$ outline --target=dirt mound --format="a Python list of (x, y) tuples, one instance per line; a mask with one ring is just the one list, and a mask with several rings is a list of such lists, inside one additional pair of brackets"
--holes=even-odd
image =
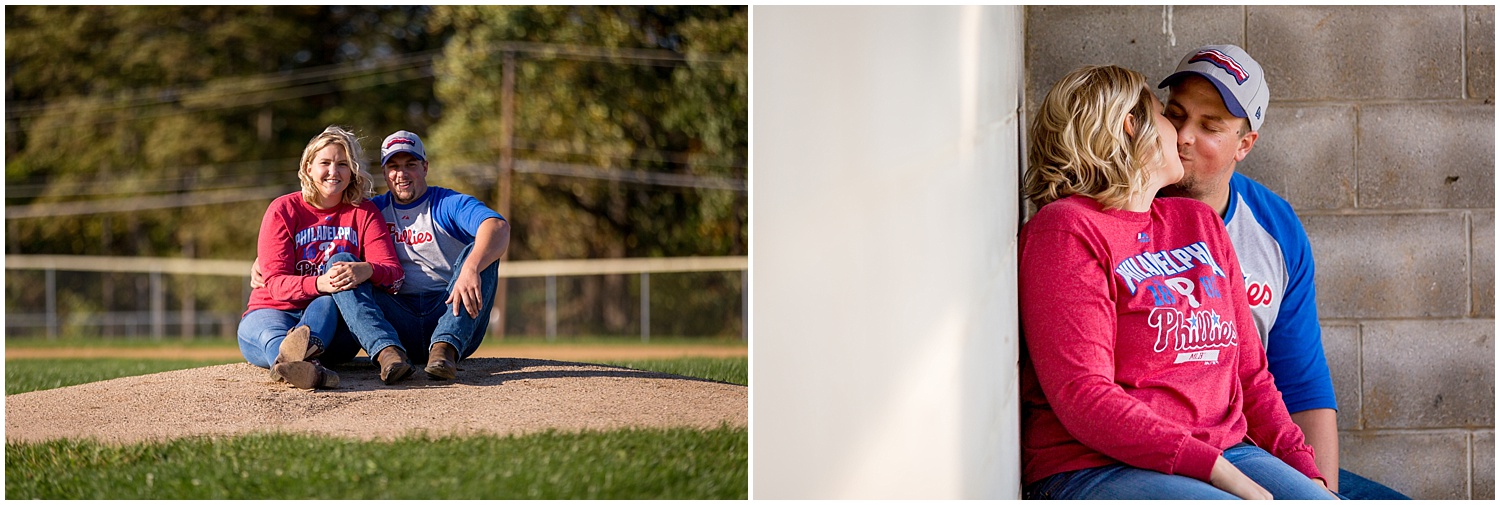
[(420, 430), (432, 434), (520, 434), (552, 429), (569, 431), (634, 427), (688, 427), (747, 426), (748, 387), (659, 373), (580, 363), (517, 358), (472, 358), (461, 362), (457, 381), (430, 381), (419, 369), (412, 378), (391, 387), (380, 383), (374, 367), (367, 363), (336, 367), (342, 381), (338, 389), (306, 391), (270, 379), (266, 370), (244, 363), (223, 365), (122, 378), (6, 397), (5, 432), (7, 441), (39, 441), (58, 438), (92, 438), (113, 444), (207, 435), (234, 435), (259, 431), (304, 432), (365, 439), (390, 438)]
[[(747, 356), (749, 350), (744, 346), (698, 345), (637, 346), (631, 345), (569, 345), (485, 343), (470, 358), (501, 357), (518, 357), (552, 360), (593, 362), (597, 361), (651, 359), (671, 359), (689, 357), (709, 357), (722, 358)], [(206, 348), (164, 346), (138, 349), (115, 347), (34, 347), (6, 348), (5, 359), (84, 358), (170, 359), (243, 359), (240, 352), (236, 347)]]

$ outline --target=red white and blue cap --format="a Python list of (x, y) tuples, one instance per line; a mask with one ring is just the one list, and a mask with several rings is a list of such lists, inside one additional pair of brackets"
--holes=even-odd
[(1233, 45), (1210, 45), (1198, 48), (1184, 57), (1173, 72), (1159, 84), (1158, 88), (1164, 88), (1174, 84), (1186, 75), (1196, 74), (1205, 78), (1217, 88), (1229, 112), (1234, 116), (1248, 118), (1251, 131), (1258, 130), (1264, 119), (1264, 114), (1269, 102), (1269, 92), (1261, 66), (1240, 47)]
[(425, 150), (419, 135), (403, 130), (394, 133), (385, 138), (381, 145), (381, 166), (385, 165), (393, 155), (404, 152), (409, 153), (421, 161), (426, 161)]

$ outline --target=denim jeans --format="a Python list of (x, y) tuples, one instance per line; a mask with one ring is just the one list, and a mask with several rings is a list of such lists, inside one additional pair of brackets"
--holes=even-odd
[[(381, 317), (373, 300), (371, 283), (367, 281), (352, 289), (317, 297), (303, 310), (258, 309), (248, 313), (242, 318), (237, 332), (242, 355), (252, 364), (268, 369), (279, 353), (279, 346), (290, 329), (300, 325), (308, 325), (311, 334), (324, 344), (325, 350), (319, 360), (327, 365), (351, 361), (361, 348), (369, 349), (384, 342), (396, 343), (394, 328)], [(334, 254), (324, 265), (320, 272), (325, 272), (334, 262), (355, 262), (359, 260), (349, 252)]]
[[(440, 342), (450, 343), (457, 351), (460, 359), (467, 358), (479, 347), (486, 332), (498, 282), (498, 260), (480, 272), (482, 306), (476, 317), (469, 317), (467, 310), (460, 310), (458, 316), (454, 316), (452, 307), (445, 302), (452, 292), (453, 284), (451, 278), (447, 290), (412, 294), (389, 294), (382, 291), (375, 291), (373, 298), (380, 311), (399, 337), (399, 344), (413, 362), (423, 363), (427, 360), (431, 345)], [(474, 247), (472, 243), (459, 254), (453, 264), (461, 267)], [(459, 275), (456, 267), (452, 275)]]
[[(1177, 475), (1171, 475), (1121, 464), (1065, 472), (1047, 477), (1027, 487), (1025, 493), (1026, 499), (1081, 499), (1100, 500), (1133, 499), (1220, 500), (1234, 500), (1239, 498), (1198, 479)], [(1326, 489), (1262, 449), (1242, 442), (1224, 451), (1223, 457), (1278, 499), (1327, 500), (1335, 499)]]
[(319, 358), (322, 363), (332, 364), (350, 361), (358, 352), (360, 346), (349, 334), (340, 317), (332, 297), (326, 295), (314, 299), (305, 309), (288, 311), (268, 308), (252, 310), (243, 317), (237, 329), (239, 347), (247, 362), (258, 367), (269, 368), (279, 353), (279, 347), (289, 330), (300, 325), (309, 325), (311, 335), (319, 339), (325, 345), (325, 353)]
[(1410, 500), (1411, 498), (1388, 487), (1346, 470), (1339, 469), (1339, 493), (1348, 500)]
[[(341, 327), (354, 338), (372, 359), (387, 347), (400, 344), (396, 331), (378, 304), (377, 297), (385, 292), (373, 288), (373, 282), (365, 281), (352, 288), (329, 295), (335, 303), (343, 323)], [(332, 255), (325, 264), (325, 269), (337, 262), (356, 262), (360, 261), (350, 253), (345, 252)]]

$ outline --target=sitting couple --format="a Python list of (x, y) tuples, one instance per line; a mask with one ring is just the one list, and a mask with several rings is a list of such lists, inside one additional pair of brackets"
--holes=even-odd
[(389, 192), (371, 198), (373, 183), (354, 133), (332, 125), (308, 142), (297, 169), (302, 191), (277, 198), (269, 205), (260, 227), (248, 306), (237, 329), (241, 354), (250, 364), (269, 369), (273, 377), (303, 389), (337, 387), (339, 376), (322, 365), (351, 361), (361, 348), (378, 364), (380, 380), (389, 385), (412, 376), (415, 359), (432, 379), (455, 379), (458, 361), (474, 353), (484, 337), (497, 283), (497, 262), (509, 244), (509, 223), (473, 197), (426, 184), (428, 157), (419, 136), (402, 130), (389, 135), (380, 147), (381, 162)]
[[(1215, 156), (1238, 159), (1253, 145), (1267, 97), (1259, 67), (1237, 47), (1217, 45), (1189, 55), (1161, 85), (1172, 87), (1169, 106), (1164, 107), (1141, 74), (1112, 65), (1076, 69), (1054, 85), (1041, 103), (1029, 133), (1030, 149), (1023, 193), (1039, 208), (1019, 235), (1019, 295), (1023, 342), (1021, 364), (1023, 482), (1026, 498), (1099, 499), (1337, 499), (1328, 480), (1337, 472), (1336, 458), (1325, 471), (1294, 417), (1268, 365), (1267, 348), (1247, 297), (1246, 274), (1256, 265), (1238, 255), (1225, 224), (1227, 202), (1157, 196), (1164, 190), (1196, 196), (1180, 188), (1204, 185), (1202, 167)], [(1226, 172), (1221, 179), (1227, 199), (1231, 185)], [(1198, 173), (1183, 166), (1195, 161)], [(1327, 381), (1326, 364), (1319, 373)]]

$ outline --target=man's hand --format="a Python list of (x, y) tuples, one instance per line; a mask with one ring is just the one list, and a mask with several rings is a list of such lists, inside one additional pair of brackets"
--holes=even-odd
[(453, 284), (451, 293), (445, 302), (453, 307), (453, 315), (458, 316), (461, 308), (468, 313), (470, 318), (477, 318), (479, 311), (482, 307), (482, 292), (480, 288), (480, 279), (477, 271), (464, 267), (460, 271)]
[(1246, 500), (1268, 500), (1273, 499), (1272, 495), (1262, 487), (1247, 476), (1221, 455), (1217, 459), (1211, 470), (1210, 484), (1217, 488)]
[(1327, 491), (1333, 499), (1338, 500), (1343, 500), (1337, 493), (1337, 492), (1331, 489), (1327, 481), (1323, 479), (1317, 479), (1315, 478), (1310, 480), (1312, 480)]
[(250, 279), (250, 286), (254, 289), (258, 289), (266, 286), (263, 276), (259, 268), (258, 261), (258, 256), (252, 263)]
[(1314, 450), (1316, 466), (1325, 479), (1325, 487), (1334, 491), (1338, 490), (1339, 450), (1337, 423), (1337, 412), (1328, 408), (1319, 408), (1290, 413), (1292, 420), (1304, 434), (1305, 442)]

